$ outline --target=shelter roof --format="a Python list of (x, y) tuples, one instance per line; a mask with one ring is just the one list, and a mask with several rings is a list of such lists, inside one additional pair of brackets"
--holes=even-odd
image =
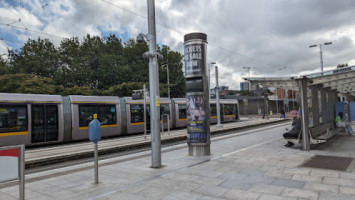
[(355, 96), (355, 66), (349, 66), (351, 67), (337, 68), (339, 69), (325, 71), (322, 73), (317, 73), (306, 75), (299, 77), (255, 77), (247, 78), (243, 77), (243, 79), (251, 82), (251, 84), (258, 85), (265, 87), (271, 87), (287, 89), (298, 91), (299, 89), (297, 80), (305, 78), (307, 81), (307, 86), (317, 85), (324, 88), (329, 88), (336, 91), (340, 93), (347, 93)]

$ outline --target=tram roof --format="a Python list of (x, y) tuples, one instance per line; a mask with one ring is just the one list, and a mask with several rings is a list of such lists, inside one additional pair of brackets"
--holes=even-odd
[(255, 77), (247, 78), (243, 77), (243, 79), (249, 81), (253, 84), (261, 85), (267, 87), (271, 87), (288, 89), (298, 91), (299, 89), (297, 80), (302, 79), (307, 79), (307, 86), (318, 85), (324, 88), (329, 88), (336, 91), (340, 93), (347, 93), (355, 96), (355, 80), (355, 66), (349, 66), (351, 67), (337, 68), (339, 69), (325, 71), (321, 73), (322, 72), (310, 74), (298, 77)]
[(116, 104), (120, 102), (119, 97), (115, 96), (92, 96), (74, 95), (70, 95), (69, 97), (71, 102), (74, 103), (109, 103)]
[(55, 95), (35, 94), (28, 94), (10, 93), (0, 93), (0, 101), (10, 102), (17, 103), (29, 102), (34, 103), (62, 103), (62, 97), (59, 95)]

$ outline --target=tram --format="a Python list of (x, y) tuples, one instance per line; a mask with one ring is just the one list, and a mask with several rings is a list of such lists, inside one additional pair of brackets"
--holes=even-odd
[[(102, 137), (109, 137), (133, 134), (138, 134), (144, 132), (144, 103), (142, 99), (135, 100), (130, 97), (102, 96), (92, 96), (72, 95), (68, 96), (52, 95), (0, 93), (0, 146), (23, 144), (30, 146), (88, 140), (88, 126), (94, 113), (98, 114), (98, 119), (101, 124)], [(187, 117), (185, 98), (160, 98), (160, 111), (161, 116), (168, 116), (168, 120), (161, 120), (164, 128), (168, 127), (168, 122), (170, 128), (181, 128), (186, 127)], [(239, 120), (239, 108), (238, 101), (234, 99), (220, 99), (221, 111), (221, 122), (230, 122)], [(216, 103), (214, 99), (210, 101), (211, 119), (211, 123), (217, 123)], [(149, 97), (146, 101), (147, 125), (147, 129), (150, 130), (150, 108)]]

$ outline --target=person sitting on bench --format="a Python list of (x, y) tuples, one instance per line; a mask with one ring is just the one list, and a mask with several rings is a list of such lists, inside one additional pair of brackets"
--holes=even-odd
[(342, 121), (343, 115), (343, 113), (341, 112), (339, 112), (338, 115), (335, 120), (337, 128), (338, 127), (346, 128), (348, 130), (348, 134), (351, 135), (355, 134), (354, 133), (354, 132), (350, 124), (346, 122)]
[[(293, 125), (293, 128), (289, 131), (283, 134), (283, 137), (286, 139), (293, 139), (298, 138), (301, 128), (301, 123), (302, 125), (301, 118), (299, 115), (295, 121), (292, 125)], [(291, 147), (295, 144), (289, 141), (288, 142), (285, 146), (287, 147)]]

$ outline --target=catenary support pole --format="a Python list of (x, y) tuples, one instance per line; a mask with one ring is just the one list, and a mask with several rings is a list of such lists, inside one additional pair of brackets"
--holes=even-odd
[(215, 66), (216, 83), (216, 100), (217, 116), (217, 125), (215, 126), (220, 127), (224, 126), (221, 123), (221, 117), (220, 112), (221, 114), (220, 110), (221, 112), (219, 97), (219, 89), (218, 74), (218, 66)]
[(155, 0), (147, 0), (148, 8), (148, 25), (149, 45), (149, 53), (154, 56), (149, 57), (149, 70), (150, 98), (151, 120), (151, 159), (153, 168), (161, 168), (161, 148), (160, 125), (160, 108), (159, 85), (159, 74), (157, 62), (157, 50), (156, 37), (155, 14)]

